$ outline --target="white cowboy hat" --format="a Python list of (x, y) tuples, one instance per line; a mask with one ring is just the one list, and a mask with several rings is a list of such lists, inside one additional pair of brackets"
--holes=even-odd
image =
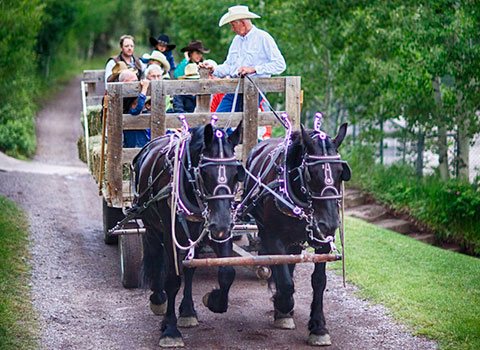
[(248, 6), (237, 5), (229, 8), (227, 13), (222, 16), (219, 22), (219, 27), (236, 20), (245, 19), (260, 18), (260, 16), (254, 13), (249, 11)]
[(167, 73), (170, 69), (170, 65), (164, 54), (157, 50), (153, 50), (151, 54), (146, 53), (142, 56), (141, 60), (145, 63), (148, 63), (148, 61), (153, 60), (159, 62)]

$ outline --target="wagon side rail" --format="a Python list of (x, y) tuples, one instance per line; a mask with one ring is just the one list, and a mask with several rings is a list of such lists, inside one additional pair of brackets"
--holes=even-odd
[[(140, 130), (150, 128), (152, 139), (165, 134), (167, 128), (180, 128), (181, 124), (176, 113), (166, 113), (165, 96), (184, 95), (197, 95), (197, 106), (195, 112), (184, 114), (192, 126), (209, 123), (212, 114), (209, 110), (210, 105), (210, 95), (220, 93), (234, 93), (238, 83), (238, 79), (227, 79), (217, 80), (201, 79), (192, 81), (182, 80), (168, 80), (152, 81), (149, 87), (152, 107), (151, 113), (134, 116), (123, 114), (123, 98), (139, 96), (140, 88), (138, 82), (130, 83), (107, 83), (108, 102), (106, 173), (104, 191), (104, 196), (111, 206), (120, 208), (124, 206), (122, 175), (122, 165), (131, 162), (139, 150), (138, 148), (122, 149), (122, 130)], [(231, 125), (237, 125), (239, 121), (243, 119), (243, 139), (242, 158), (245, 162), (248, 152), (257, 144), (257, 132), (258, 126), (267, 125), (273, 125), (278, 123), (272, 112), (258, 112), (258, 98), (259, 94), (253, 83), (246, 79), (241, 79), (239, 90), (243, 95), (244, 111), (231, 113), (216, 113), (219, 118), (217, 125), (224, 126), (231, 118)], [(301, 100), (300, 77), (296, 76), (287, 77), (261, 78), (254, 79), (256, 83), (264, 93), (283, 93), (285, 97), (285, 110), (291, 119), (293, 124), (298, 128), (300, 124), (300, 104)]]

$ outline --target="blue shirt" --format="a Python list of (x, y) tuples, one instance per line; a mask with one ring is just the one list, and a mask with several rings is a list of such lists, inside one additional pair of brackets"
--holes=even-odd
[(273, 74), (281, 74), (286, 68), (286, 64), (284, 58), (274, 40), (270, 34), (253, 26), (252, 29), (244, 36), (236, 35), (233, 40), (231, 45), (225, 62), (217, 67), (213, 74), (218, 77), (225, 77), (227, 76), (234, 77), (238, 76), (238, 69), (243, 66), (255, 68), (256, 72), (253, 76), (262, 77), (269, 77)]
[[(145, 130), (125, 130), (123, 133), (123, 147), (128, 148), (140, 148), (150, 141), (150, 128)], [(146, 96), (140, 92), (137, 100), (137, 104), (135, 108), (130, 108), (128, 112), (132, 115), (139, 115), (142, 111), (145, 105), (146, 100)]]

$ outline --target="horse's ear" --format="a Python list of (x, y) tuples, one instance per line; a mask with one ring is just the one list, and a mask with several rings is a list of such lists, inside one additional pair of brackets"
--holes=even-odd
[(211, 145), (213, 137), (213, 128), (211, 124), (207, 124), (204, 129), (204, 143), (207, 149)]
[(308, 133), (305, 129), (302, 123), (301, 126), (301, 134), (302, 140), (301, 142), (307, 150), (308, 151), (313, 152), (314, 148), (313, 142), (312, 142), (311, 138)]
[(242, 125), (242, 121), (240, 121), (238, 125), (234, 131), (233, 132), (228, 138), (229, 141), (233, 146), (234, 147), (240, 143), (242, 138), (242, 129), (243, 131)]
[(348, 123), (343, 123), (340, 127), (337, 135), (334, 139), (333, 142), (335, 145), (336, 149), (338, 149), (343, 141), (346, 135), (347, 131)]

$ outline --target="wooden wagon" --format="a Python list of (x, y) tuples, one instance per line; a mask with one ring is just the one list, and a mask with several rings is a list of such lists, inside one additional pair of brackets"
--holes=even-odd
[[(141, 130), (150, 128), (152, 138), (163, 135), (168, 128), (180, 128), (181, 124), (176, 113), (166, 113), (165, 96), (184, 95), (197, 95), (197, 106), (194, 113), (185, 114), (190, 127), (208, 123), (211, 117), (210, 107), (211, 95), (221, 93), (234, 93), (237, 87), (238, 79), (211, 80), (207, 79), (191, 80), (168, 80), (152, 81), (149, 90), (152, 106), (151, 113), (134, 116), (123, 113), (123, 98), (136, 97), (140, 91), (139, 83), (108, 83), (105, 90), (104, 70), (88, 70), (83, 72), (82, 93), (84, 112), (85, 142), (87, 149), (87, 160), (93, 176), (99, 185), (99, 193), (102, 197), (103, 207), (103, 228), (105, 244), (119, 243), (120, 253), (121, 281), (126, 288), (135, 288), (138, 284), (142, 253), (141, 230), (136, 222), (127, 225), (120, 236), (109, 232), (124, 216), (125, 210), (130, 207), (133, 199), (129, 179), (129, 165), (140, 149), (136, 148), (122, 148), (122, 140), (123, 130)], [(237, 156), (245, 162), (249, 152), (257, 142), (257, 130), (259, 126), (279, 124), (272, 111), (262, 112), (258, 109), (259, 92), (251, 81), (242, 78), (238, 91), (243, 94), (244, 111), (232, 113), (215, 113), (218, 117), (217, 126), (223, 126), (230, 119), (233, 126), (243, 119), (243, 141), (236, 152)], [(298, 128), (300, 123), (301, 93), (300, 77), (296, 76), (257, 78), (254, 81), (264, 93), (281, 93), (284, 97), (285, 112), (289, 115), (294, 127)], [(88, 106), (101, 106), (103, 100), (103, 133), (96, 145), (92, 145), (92, 137), (89, 133), (89, 123), (86, 116)], [(238, 231), (254, 230), (256, 228), (244, 225), (233, 228)], [(235, 246), (236, 253), (245, 256), (246, 252), (239, 247)], [(206, 76), (204, 71), (201, 76)]]

